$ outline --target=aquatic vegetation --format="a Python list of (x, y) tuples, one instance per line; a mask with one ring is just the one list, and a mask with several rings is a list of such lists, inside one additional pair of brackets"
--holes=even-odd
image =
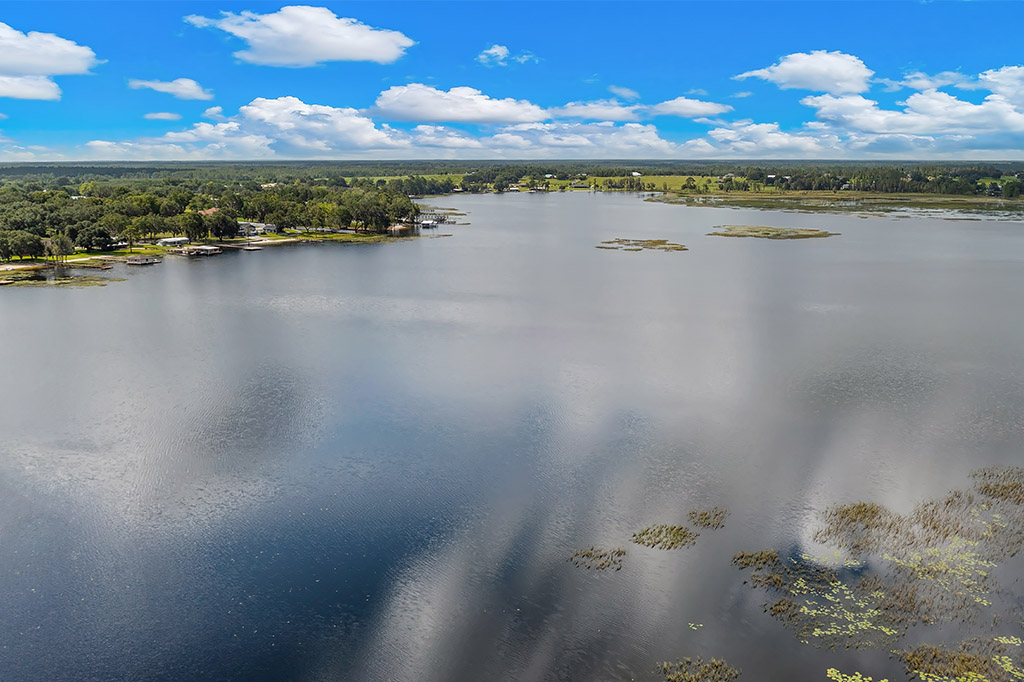
[(653, 250), (660, 251), (688, 251), (687, 247), (680, 244), (669, 242), (663, 239), (645, 240), (619, 238), (611, 240), (604, 241), (595, 248), (629, 251)]
[(738, 677), (741, 671), (728, 665), (724, 660), (712, 658), (707, 664), (700, 658), (693, 659), (687, 658), (674, 663), (668, 662), (661, 663), (659, 667), (667, 682), (730, 682)]
[(775, 550), (762, 550), (757, 552), (740, 552), (735, 555), (732, 560), (733, 564), (737, 565), (740, 569), (744, 569), (753, 567), (757, 570), (761, 570), (768, 567), (774, 567), (780, 565), (780, 560), (778, 554)]
[(1010, 657), (1005, 638), (975, 639), (964, 641), (955, 649), (943, 646), (924, 644), (909, 650), (892, 652), (895, 656), (904, 662), (908, 674), (926, 682), (1008, 682), (1024, 678), (1024, 670)]
[[(874, 647), (888, 645), (900, 638), (910, 626), (951, 622), (970, 627), (981, 615), (991, 615), (991, 624), (1001, 622), (996, 607), (1012, 608), (1016, 600), (1001, 599), (994, 573), (1000, 561), (1016, 554), (1024, 544), (1023, 468), (1015, 467), (983, 469), (973, 472), (974, 491), (952, 491), (942, 497), (919, 503), (909, 515), (900, 515), (877, 503), (865, 501), (833, 506), (821, 513), (821, 526), (814, 532), (814, 540), (839, 548), (830, 559), (803, 554), (782, 559), (772, 550), (738, 553), (732, 560), (740, 569), (753, 569), (746, 583), (777, 595), (764, 610), (787, 625), (801, 641), (818, 646)], [(993, 653), (992, 647), (1020, 646), (1019, 638), (1003, 637), (956, 651), (932, 647), (906, 652), (909, 672), (928, 682), (1024, 680), (1024, 671), (1005, 651)]]
[(680, 525), (659, 524), (645, 528), (633, 534), (632, 541), (637, 544), (657, 549), (674, 549), (695, 544), (700, 534)]
[(724, 522), (729, 513), (727, 510), (716, 506), (710, 509), (704, 510), (693, 510), (689, 512), (689, 519), (694, 526), (707, 529), (719, 529), (724, 527)]
[[(826, 677), (837, 682), (873, 682), (873, 678), (870, 676), (864, 676), (859, 671), (849, 675), (845, 674), (834, 668), (829, 668), (826, 672)], [(889, 682), (888, 679), (883, 679), (878, 682)]]
[(979, 493), (993, 499), (1018, 505), (1024, 505), (1024, 468), (1018, 467), (1008, 467), (1004, 468), (983, 468), (972, 473), (972, 478), (976, 481), (975, 486)]
[(623, 548), (606, 549), (592, 546), (587, 549), (578, 549), (573, 551), (568, 560), (573, 563), (576, 567), (597, 570), (605, 570), (611, 568), (617, 571), (622, 569), (622, 559), (627, 551)]
[(755, 587), (768, 587), (786, 593), (784, 597), (766, 607), (766, 611), (787, 625), (801, 641), (816, 646), (866, 648), (893, 644), (905, 629), (893, 618), (886, 608), (885, 593), (879, 590), (869, 590), (865, 584), (850, 584), (827, 572), (810, 568), (800, 578), (788, 570), (771, 574), (769, 580), (751, 580)]
[(906, 525), (906, 520), (878, 503), (857, 502), (852, 504), (835, 506), (829, 509), (823, 514), (824, 526), (815, 532), (814, 538), (817, 542), (834, 544), (845, 549), (856, 555), (872, 552), (889, 543), (893, 537), (902, 534)]
[(956, 539), (951, 544), (939, 547), (930, 547), (920, 551), (910, 551), (902, 557), (886, 553), (883, 558), (892, 562), (913, 579), (929, 582), (951, 594), (983, 606), (992, 605), (987, 596), (991, 592), (990, 571), (996, 564), (985, 559), (973, 549), (980, 543)]
[(109, 283), (125, 281), (126, 278), (86, 275), (50, 276), (36, 272), (5, 272), (3, 278), (10, 281), (8, 286), (17, 287), (45, 287), (52, 286), (62, 288), (70, 288), (100, 286), (105, 286)]
[(834, 236), (840, 234), (821, 230), (805, 228), (789, 228), (762, 226), (721, 225), (717, 227), (715, 231), (708, 233), (708, 236), (718, 236), (748, 238), (781, 239), (796, 239), (819, 238)]

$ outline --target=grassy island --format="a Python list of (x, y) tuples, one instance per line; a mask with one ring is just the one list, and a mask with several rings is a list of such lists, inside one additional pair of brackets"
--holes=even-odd
[(714, 231), (707, 234), (710, 236), (743, 237), (770, 239), (800, 239), (829, 237), (839, 234), (821, 230), (805, 228), (788, 228), (764, 226), (752, 226), (724, 225), (719, 227)]
[(651, 240), (646, 240), (617, 238), (616, 239), (604, 241), (596, 247), (601, 249), (631, 251), (635, 251), (650, 250), (676, 252), (681, 251), (688, 251), (687, 247), (681, 244), (673, 243), (663, 239)]

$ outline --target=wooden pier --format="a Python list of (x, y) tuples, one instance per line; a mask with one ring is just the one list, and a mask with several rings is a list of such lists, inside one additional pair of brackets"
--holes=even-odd
[(446, 213), (436, 212), (425, 212), (418, 215), (414, 220), (414, 224), (420, 227), (429, 228), (435, 227), (438, 225), (453, 222), (452, 217)]

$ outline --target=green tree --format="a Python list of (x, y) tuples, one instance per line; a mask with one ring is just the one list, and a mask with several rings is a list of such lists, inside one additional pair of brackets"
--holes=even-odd
[(56, 261), (62, 262), (66, 261), (68, 256), (75, 253), (74, 242), (63, 232), (59, 232), (51, 238), (46, 246), (47, 255), (51, 257)]
[(99, 225), (92, 225), (79, 231), (76, 241), (77, 245), (90, 250), (107, 251), (111, 249), (113, 245), (113, 240), (109, 232)]
[(208, 228), (203, 216), (193, 211), (187, 211), (178, 217), (178, 222), (186, 237), (191, 241), (196, 241), (207, 238)]
[(239, 226), (237, 220), (231, 217), (222, 211), (220, 211), (205, 218), (209, 232), (217, 239), (233, 238), (239, 233)]

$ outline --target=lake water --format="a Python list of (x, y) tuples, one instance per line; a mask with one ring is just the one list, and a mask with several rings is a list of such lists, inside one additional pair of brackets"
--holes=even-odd
[[(409, 680), (659, 680), (659, 661), (718, 656), (744, 671), (741, 680), (824, 680), (826, 667), (904, 680), (887, 650), (833, 650), (806, 645), (762, 608), (769, 598), (729, 562), (738, 550), (810, 551), (821, 510), (834, 503), (870, 500), (905, 514), (920, 500), (967, 486), (976, 467), (1024, 463), (1024, 225), (1020, 222), (768, 212), (646, 203), (623, 193), (444, 197), (432, 202), (467, 213), (470, 224), (440, 227), (452, 236), (375, 245), (301, 244), (111, 272), (128, 280), (90, 289), (6, 288), (0, 292), (0, 439), (0, 680)], [(655, 523), (686, 524), (689, 509), (728, 508), (724, 529), (702, 531), (695, 546), (666, 551), (632, 544), (632, 533)], [(827, 239), (775, 241), (704, 236), (721, 223), (811, 227), (842, 233)], [(572, 550), (593, 545), (626, 548), (621, 571), (584, 570), (566, 561)], [(618, 237), (674, 240), (691, 248), (686, 253), (612, 251), (594, 246)], [(1002, 603), (1018, 611), (1008, 633), (1020, 635), (1019, 558), (1008, 562)], [(907, 639), (927, 640), (926, 628), (914, 628)]]

